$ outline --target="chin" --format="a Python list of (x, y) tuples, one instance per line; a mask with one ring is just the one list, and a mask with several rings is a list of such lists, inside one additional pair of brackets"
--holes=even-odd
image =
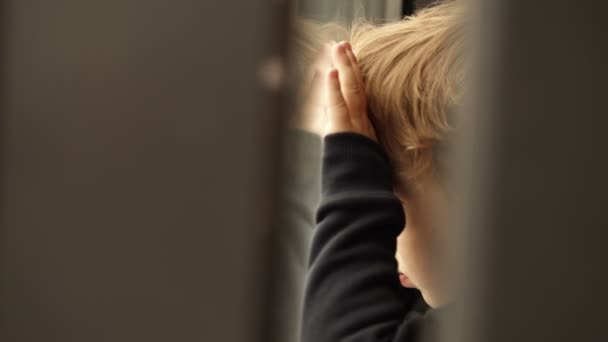
[(429, 293), (421, 289), (420, 290), (420, 291), (425, 302), (432, 308), (437, 308), (443, 305), (443, 303), (435, 296), (430, 295)]

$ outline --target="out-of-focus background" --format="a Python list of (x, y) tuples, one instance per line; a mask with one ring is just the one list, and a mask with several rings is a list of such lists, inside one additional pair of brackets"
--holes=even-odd
[[(375, 22), (398, 19), (428, 5), (430, 1), (318, 0), (277, 1), (103, 0), (2, 0), (0, 10), (0, 342), (64, 341), (289, 341), (297, 339), (299, 310), (318, 176), (320, 139), (294, 134), (287, 128), (298, 86), (291, 74), (292, 23), (300, 18), (347, 23), (361, 16)], [(605, 56), (605, 5), (599, 2), (576, 5), (572, 1), (540, 0), (525, 3), (496, 0), (470, 3), (471, 14), (478, 20), (470, 35), (476, 44), (469, 101), (463, 110), (474, 118), (457, 157), (464, 192), (460, 225), (469, 231), (462, 239), (461, 294), (467, 304), (445, 326), (445, 341), (606, 341), (607, 280), (605, 274), (607, 218), (605, 214), (606, 174)]]
[(297, 15), (318, 20), (333, 20), (337, 18), (344, 20), (351, 20), (358, 17), (374, 18), (379, 20), (394, 19), (401, 18), (403, 10), (413, 12), (414, 1), (390, 0), (373, 1), (375, 0), (355, 0), (351, 1), (347, 0), (328, 1), (314, 0), (295, 0)]

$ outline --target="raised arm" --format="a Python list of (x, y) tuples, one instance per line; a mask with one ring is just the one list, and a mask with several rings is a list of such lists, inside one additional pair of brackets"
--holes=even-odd
[(312, 243), (305, 298), (303, 324), (303, 342), (390, 341), (416, 341), (421, 335), (421, 328), (433, 326), (433, 314), (423, 316), (410, 310), (413, 303), (418, 297), (416, 290), (402, 288), (398, 279), (395, 255), (397, 237), (405, 225), (405, 218), (401, 203), (392, 191), (390, 167), (380, 145), (375, 142), (375, 135), (367, 117), (365, 100), (362, 83), (354, 57), (347, 44), (343, 43), (333, 47), (332, 55), (336, 69), (329, 71), (326, 78), (328, 123), (324, 146), (322, 174), (322, 199), (317, 215), (317, 226)]

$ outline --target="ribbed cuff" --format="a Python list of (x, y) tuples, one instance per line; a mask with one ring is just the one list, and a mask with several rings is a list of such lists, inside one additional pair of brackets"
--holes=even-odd
[(392, 191), (391, 171), (388, 159), (381, 146), (372, 140), (362, 135), (348, 132), (350, 133), (337, 133), (329, 135), (324, 138), (324, 152), (322, 170), (322, 193), (326, 195), (347, 191), (356, 190)]

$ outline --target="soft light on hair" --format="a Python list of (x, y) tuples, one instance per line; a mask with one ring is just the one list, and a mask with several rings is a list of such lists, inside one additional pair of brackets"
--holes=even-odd
[(453, 127), (452, 109), (459, 104), (462, 91), (462, 81), (464, 70), (462, 58), (463, 41), (462, 8), (459, 1), (448, 1), (420, 11), (413, 16), (397, 21), (379, 25), (362, 21), (355, 22), (350, 30), (336, 22), (323, 24), (300, 19), (295, 26), (293, 52), (298, 79), (305, 84), (311, 78), (314, 60), (323, 42), (330, 40), (338, 41), (349, 38), (365, 80), (371, 119), (380, 142), (389, 156), (394, 175), (395, 190), (407, 195), (422, 178), (437, 178), (442, 172), (442, 150)]
[(364, 76), (372, 121), (376, 129), (379, 140), (385, 149), (394, 169), (396, 190), (406, 192), (421, 178), (437, 176), (441, 164), (439, 151), (453, 127), (454, 118), (449, 117), (461, 99), (463, 71), (462, 50), (463, 27), (458, 2), (447, 2), (421, 11), (412, 17), (379, 26), (362, 22), (354, 24), (350, 41)]

